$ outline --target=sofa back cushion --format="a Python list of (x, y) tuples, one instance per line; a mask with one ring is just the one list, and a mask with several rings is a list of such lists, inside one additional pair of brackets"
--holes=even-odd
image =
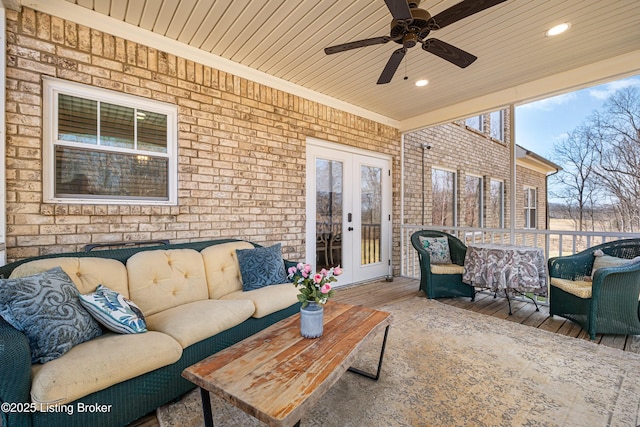
[(129, 298), (138, 305), (146, 317), (176, 306), (191, 302), (208, 299), (208, 291), (204, 265), (202, 257), (198, 251), (191, 249), (174, 249), (172, 250), (152, 250), (139, 252), (129, 258), (127, 262), (127, 269), (129, 281)]
[(253, 249), (254, 247), (250, 242), (231, 242), (222, 244), (210, 246), (202, 250), (201, 254), (204, 261), (208, 286), (209, 297), (213, 299), (218, 299), (230, 293), (242, 290), (242, 279), (236, 252), (237, 249)]
[(10, 277), (13, 278), (19, 278), (38, 274), (56, 267), (61, 267), (64, 272), (70, 277), (81, 294), (85, 294), (90, 293), (96, 290), (97, 286), (101, 284), (119, 293), (128, 298), (129, 296), (127, 271), (125, 265), (119, 261), (111, 259), (87, 257), (88, 258), (70, 257), (59, 257), (36, 260), (24, 263), (14, 269)]

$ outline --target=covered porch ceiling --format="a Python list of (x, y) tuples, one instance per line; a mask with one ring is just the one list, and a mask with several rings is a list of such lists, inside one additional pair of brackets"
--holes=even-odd
[[(391, 53), (400, 46), (393, 42), (327, 55), (322, 51), (325, 47), (357, 40), (388, 35), (391, 16), (384, 0), (320, 1), (256, 0), (2, 0), (6, 7), (26, 6), (165, 51), (310, 99), (396, 127), (405, 132), (513, 104), (517, 104), (640, 73), (640, 0), (509, 0), (436, 31), (430, 35), (475, 55), (479, 59), (463, 70), (417, 46), (410, 49), (392, 81), (384, 86), (375, 84)], [(420, 6), (433, 16), (456, 4), (460, 0), (422, 0)], [(544, 36), (547, 29), (562, 22), (571, 22), (571, 30), (554, 38)], [(421, 89), (413, 84), (419, 79), (429, 79), (429, 84)]]

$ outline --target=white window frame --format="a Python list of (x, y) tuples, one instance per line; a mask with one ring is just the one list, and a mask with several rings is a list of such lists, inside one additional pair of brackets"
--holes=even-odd
[(492, 203), (492, 186), (494, 182), (500, 184), (500, 197), (499, 216), (500, 214), (499, 221), (499, 228), (504, 228), (505, 212), (505, 193), (504, 195), (505, 188), (505, 184), (504, 180), (495, 179), (490, 177), (489, 182), (489, 202)]
[[(482, 114), (479, 115), (473, 116), (472, 116), (465, 119), (465, 126), (468, 126), (467, 127), (475, 130), (482, 133), (484, 132), (484, 118)], [(469, 121), (477, 118), (478, 122), (478, 127), (475, 126), (471, 124), (470, 123)]]
[[(471, 178), (479, 180), (479, 200), (477, 200), (478, 206), (478, 224), (473, 228), (479, 228), (484, 226), (484, 214), (483, 210), (484, 202), (484, 179), (482, 176), (470, 174), (466, 174), (465, 177), (464, 199), (465, 201), (465, 217), (466, 215), (467, 181), (467, 178)], [(466, 223), (465, 226), (469, 226)]]
[[(528, 195), (523, 202), (524, 204), (524, 229), (537, 229), (537, 224), (538, 220), (537, 215), (537, 188), (535, 187), (525, 186), (524, 189), (525, 194), (528, 193)], [(535, 216), (534, 216), (536, 224), (531, 227), (531, 211), (535, 211)], [(529, 203), (528, 205), (525, 203), (528, 198)]]
[(452, 211), (453, 218), (453, 222), (452, 226), (454, 227), (458, 226), (458, 218), (457, 220), (458, 211), (457, 207), (458, 201), (458, 182), (457, 184), (458, 176), (458, 171), (443, 167), (433, 166), (431, 172), (431, 179), (432, 213), (432, 217), (431, 221), (433, 225), (433, 175), (434, 171), (438, 171), (445, 172), (453, 174), (453, 184), (452, 193), (453, 199), (452, 201), (453, 205), (453, 213)]
[[(178, 176), (177, 172), (178, 158), (177, 117), (177, 106), (162, 102), (79, 83), (43, 76), (43, 190), (43, 198), (45, 203), (83, 204), (117, 204), (140, 205), (177, 205), (177, 198)], [(96, 151), (166, 157), (168, 161), (167, 179), (168, 183), (168, 200), (157, 200), (111, 197), (92, 198), (74, 197), (55, 197), (55, 145), (86, 149), (96, 148)], [(58, 130), (57, 109), (59, 93), (78, 97), (162, 114), (167, 116), (167, 153), (149, 152), (139, 149), (135, 150), (101, 145), (94, 145), (57, 140)]]
[[(490, 113), (490, 132), (489, 130), (490, 137), (498, 141), (503, 142), (505, 141), (505, 110), (499, 110)], [(499, 134), (495, 135), (496, 130)]]

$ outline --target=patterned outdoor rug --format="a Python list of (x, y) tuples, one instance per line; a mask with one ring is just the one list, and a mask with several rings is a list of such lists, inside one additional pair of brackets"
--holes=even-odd
[[(302, 420), (301, 426), (545, 426), (636, 426), (640, 424), (640, 355), (606, 347), (460, 309), (421, 297), (415, 297), (410, 300), (389, 305), (382, 309), (393, 313), (394, 319), (389, 334), (381, 378), (378, 382), (347, 372), (312, 410)], [(157, 414), (161, 426), (203, 426), (199, 391), (195, 390), (176, 403), (159, 408)], [(212, 396), (214, 424), (221, 426), (259, 426), (263, 424), (216, 397)], [(381, 336), (374, 340), (355, 366), (374, 371), (381, 343)]]

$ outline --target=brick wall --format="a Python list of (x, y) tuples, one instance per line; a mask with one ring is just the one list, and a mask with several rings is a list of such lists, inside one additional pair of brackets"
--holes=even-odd
[[(413, 225), (432, 224), (431, 173), (434, 167), (457, 172), (458, 189), (457, 206), (457, 223), (462, 226), (465, 213), (463, 199), (465, 178), (467, 174), (484, 177), (485, 206), (488, 201), (489, 182), (491, 178), (504, 181), (505, 207), (504, 225), (508, 228), (510, 221), (510, 204), (509, 195), (511, 190), (510, 175), (509, 133), (510, 119), (508, 109), (505, 113), (505, 141), (501, 142), (488, 137), (489, 121), (489, 114), (483, 115), (484, 127), (488, 131), (480, 132), (466, 126), (463, 121), (433, 127), (404, 135), (404, 223)], [(545, 175), (527, 168), (518, 166), (516, 170), (516, 228), (522, 228), (524, 224), (524, 199), (523, 189), (525, 185), (538, 188), (538, 228), (545, 228), (545, 216), (544, 195), (546, 191)], [(431, 149), (422, 149), (423, 144), (431, 144)]]
[[(394, 218), (399, 218), (400, 158), (399, 134), (396, 129), (228, 74), (200, 64), (26, 8), (20, 14), (7, 9), (7, 95), (6, 110), (7, 132), (7, 256), (9, 260), (44, 254), (81, 250), (84, 244), (134, 240), (163, 239), (179, 242), (229, 237), (245, 238), (265, 244), (283, 242), (285, 257), (303, 260), (305, 232), (305, 138), (311, 137), (393, 155), (394, 180)], [(178, 206), (44, 204), (43, 199), (42, 149), (43, 143), (42, 75), (52, 76), (178, 105), (179, 182)], [(398, 238), (394, 246), (394, 264), (398, 264)], [(397, 222), (394, 226), (394, 236), (399, 236)]]

